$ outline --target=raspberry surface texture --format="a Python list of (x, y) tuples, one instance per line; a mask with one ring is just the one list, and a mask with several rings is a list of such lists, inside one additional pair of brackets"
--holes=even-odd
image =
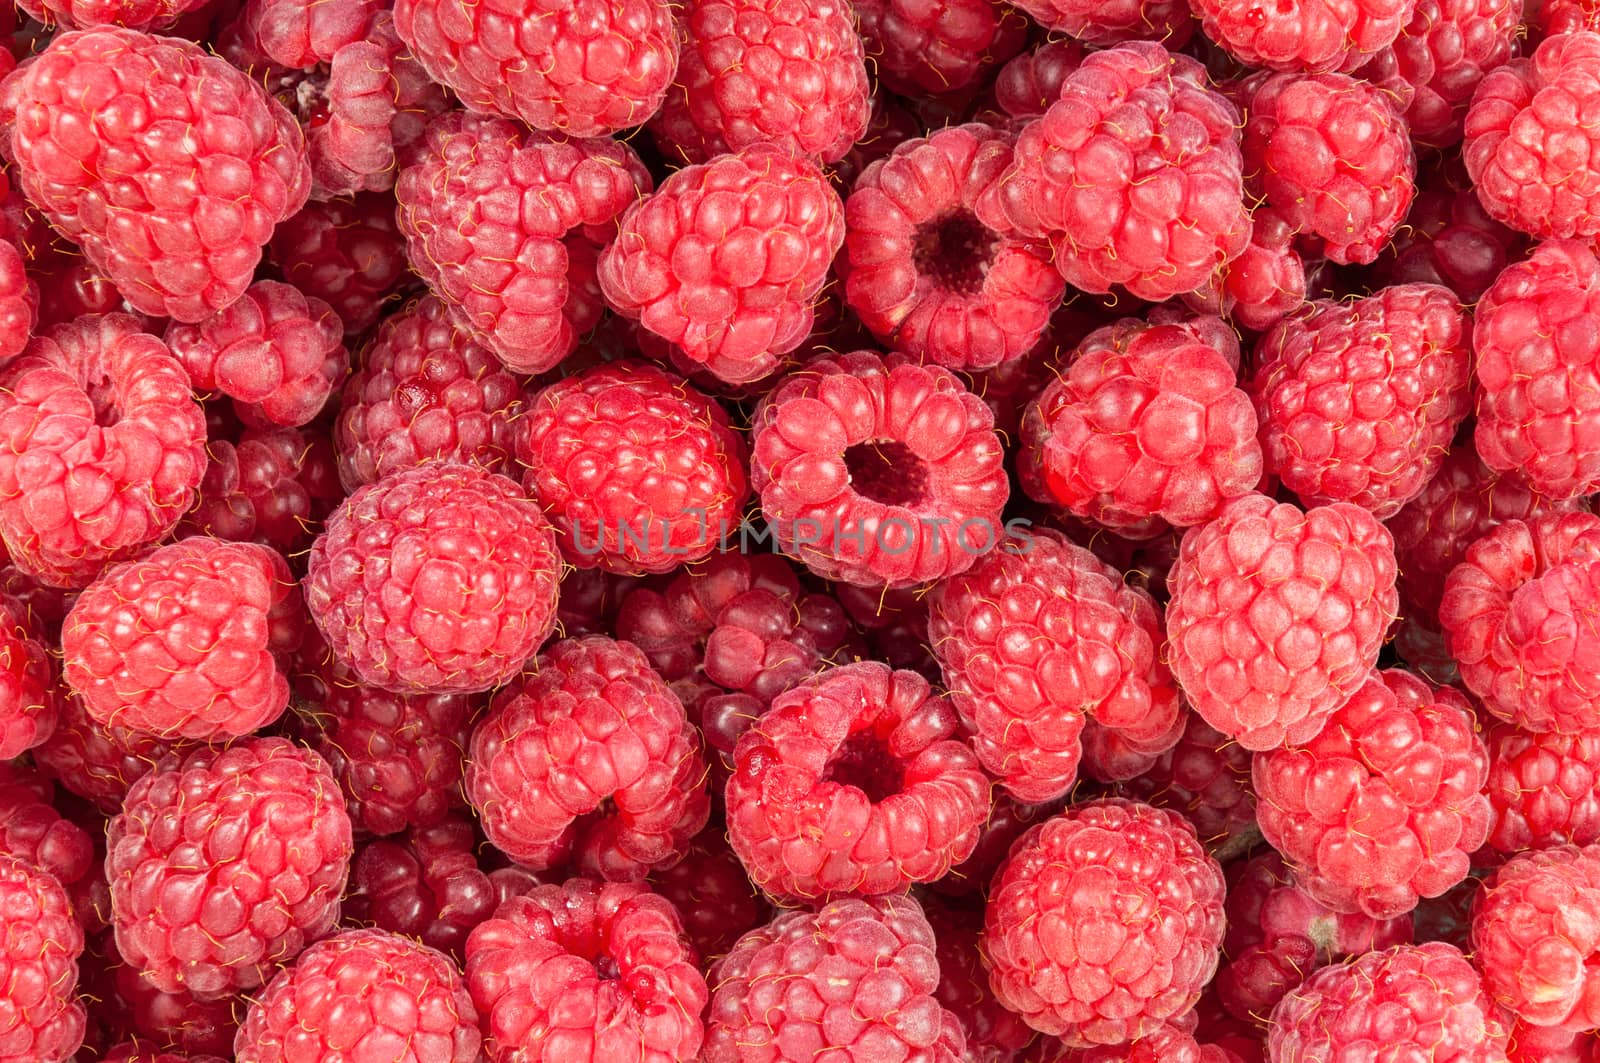
[[(930, 3), (925, 0), (857, 0), (854, 6), (861, 33), (877, 79), (893, 91), (909, 97), (955, 93), (985, 82), (994, 66), (1012, 58), (1028, 44), (1028, 20), (1011, 8), (978, 0)], [(871, 127), (862, 140), (872, 140)]]
[(0, 595), (0, 760), (10, 760), (45, 742), (55, 733), (61, 712), (62, 695), (57, 687), (57, 672), (50, 655), (52, 640), (24, 602), (9, 595)]
[(1491, 827), (1487, 845), (1507, 856), (1569, 844), (1584, 846), (1600, 841), (1600, 735), (1585, 733), (1566, 735), (1549, 733), (1533, 734), (1504, 723), (1490, 727), (1485, 734), (1490, 760), (1486, 790), (1491, 809)]
[(382, 194), (363, 194), (352, 198), (310, 203), (276, 228), (264, 255), (288, 281), (310, 298), (318, 298), (331, 305), (342, 320), (347, 337), (358, 334), (377, 322), (388, 300), (413, 278), (407, 269), (403, 240), (395, 219), (392, 199)]
[(1206, 35), (1231, 57), (1244, 64), (1282, 71), (1316, 73), (1354, 68), (1393, 43), (1411, 19), (1416, 0), (1357, 0), (1351, 3), (1308, 0), (1266, 8), (1247, 0), (1190, 0)]
[(7, 932), (0, 953), (0, 984), (5, 987), (4, 1006), (0, 1008), (0, 1059), (10, 1063), (64, 1063), (73, 1058), (85, 1038), (86, 1022), (85, 1004), (76, 996), (79, 976), (78, 958), (84, 951), (84, 934), (73, 916), (67, 894), (50, 874), (9, 855), (0, 854), (0, 904), (4, 905)]

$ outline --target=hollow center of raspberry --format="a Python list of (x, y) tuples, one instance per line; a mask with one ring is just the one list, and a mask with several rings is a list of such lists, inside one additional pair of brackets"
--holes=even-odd
[(598, 976), (603, 980), (614, 980), (620, 976), (620, 970), (614, 958), (607, 954), (600, 954), (593, 961), (593, 965)]
[(974, 294), (981, 288), (993, 258), (998, 242), (992, 233), (970, 210), (958, 209), (922, 224), (916, 230), (913, 249), (913, 263), (920, 274), (931, 278), (942, 287), (961, 294)]
[(922, 501), (925, 497), (927, 476), (926, 467), (904, 442), (890, 440), (866, 442), (849, 447), (843, 455), (852, 487), (862, 498), (885, 505), (909, 507)]
[(101, 427), (111, 427), (120, 421), (120, 410), (117, 404), (114, 385), (109, 377), (102, 376), (88, 381), (85, 386), (85, 391), (93, 407), (96, 424)]
[(846, 740), (829, 764), (827, 780), (846, 785), (853, 785), (862, 790), (874, 804), (902, 791), (904, 783), (902, 764), (891, 755), (881, 739), (871, 732), (858, 732)]

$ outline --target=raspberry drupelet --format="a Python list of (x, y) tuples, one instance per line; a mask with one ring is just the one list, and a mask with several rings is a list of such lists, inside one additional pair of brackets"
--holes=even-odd
[(1001, 514), (1008, 492), (1001, 445), (990, 410), (948, 370), (862, 351), (816, 358), (784, 379), (764, 398), (754, 414), (751, 472), (764, 514), (781, 549), (824, 578), (866, 586), (902, 587), (960, 573), (1007, 535)]
[(892, 91), (909, 98), (962, 92), (985, 81), (996, 65), (1006, 62), (1027, 45), (1029, 28), (1026, 17), (1009, 7), (980, 0), (931, 3), (926, 0), (856, 0), (853, 8), (878, 82)]
[(7, 1063), (64, 1063), (75, 1058), (86, 1031), (86, 1009), (78, 997), (79, 957), (84, 951), (85, 937), (73, 915), (68, 895), (54, 877), (11, 856), (0, 854), (0, 905), (6, 913), (6, 932), (0, 944), (0, 985), (5, 987), (0, 1015), (0, 1059)]
[(377, 322), (387, 301), (415, 279), (407, 269), (404, 241), (395, 221), (393, 198), (380, 194), (362, 194), (352, 198), (310, 203), (277, 227), (265, 251), (267, 260), (290, 283), (311, 298), (318, 298), (332, 306), (343, 322), (346, 336), (353, 337)]
[(1395, 41), (1412, 16), (1417, 0), (1357, 0), (1347, 3), (1336, 0), (1304, 0), (1264, 6), (1251, 0), (1190, 0), (1206, 35), (1239, 63), (1281, 71), (1315, 73), (1355, 69)]

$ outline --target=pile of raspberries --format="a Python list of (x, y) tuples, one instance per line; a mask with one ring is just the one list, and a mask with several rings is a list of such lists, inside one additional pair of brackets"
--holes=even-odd
[(17, 0), (0, 4), (0, 1063), (1600, 1063), (1600, 0), (886, 0)]

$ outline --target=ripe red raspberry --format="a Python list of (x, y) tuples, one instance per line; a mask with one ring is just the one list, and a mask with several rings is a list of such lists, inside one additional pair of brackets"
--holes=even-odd
[(238, 1063), (281, 1063), (313, 1057), (388, 1060), (398, 1063), (476, 1063), (482, 1039), (477, 1023), (478, 1015), (461, 973), (447, 956), (411, 939), (379, 930), (348, 930), (309, 946), (291, 965), (281, 970), (250, 1004), (234, 1044)]
[(989, 986), (988, 973), (979, 948), (984, 916), (980, 906), (957, 906), (932, 894), (922, 898), (923, 910), (935, 935), (935, 949), (940, 968), (940, 980), (934, 997), (959, 1021), (976, 1063), (1009, 1063), (1039, 1037), (1037, 1033), (1020, 1016), (999, 1004)]
[(1488, 711), (1528, 731), (1566, 733), (1597, 729), (1600, 719), (1595, 696), (1600, 689), (1600, 633), (1585, 619), (1600, 601), (1600, 516), (1578, 512), (1541, 516), (1529, 522), (1509, 520), (1475, 542), (1446, 581), (1438, 616), (1451, 654), (1458, 663), (1464, 684), (1482, 699)]
[(1153, 325), (1126, 319), (1090, 334), (1070, 356), (1070, 365), (1026, 408), (1018, 473), (1025, 489), (1038, 501), (1059, 505), (1098, 525), (1144, 538), (1154, 521), (1186, 526), (1208, 521), (1229, 501), (1254, 491), (1262, 476), (1262, 449), (1256, 438), (1256, 414), (1226, 357), (1191, 326)]
[(1065, 288), (1044, 241), (1024, 239), (991, 207), (994, 184), (1013, 162), (1012, 137), (984, 125), (970, 124), (945, 128), (897, 146), (887, 158), (869, 166), (856, 181), (845, 205), (846, 238), (839, 266), (849, 307), (883, 343), (919, 359), (955, 369), (989, 367), (1021, 356), (1040, 338)]
[(755, 413), (751, 473), (764, 515), (780, 548), (823, 578), (867, 586), (907, 586), (963, 572), (1007, 534), (1000, 514), (1008, 492), (1001, 445), (989, 409), (948, 370), (862, 352), (817, 358), (785, 379), (765, 397)]
[(1528, 1025), (1514, 1020), (1508, 1022), (1509, 1034), (1507, 1053), (1508, 1063), (1594, 1063), (1600, 1050), (1600, 1040), (1591, 1034), (1574, 1032), (1555, 1028)]
[(1121, 574), (1056, 532), (1041, 529), (986, 554), (970, 571), (941, 583), (932, 593), (928, 635), (956, 708), (973, 735), (973, 746), (981, 762), (1018, 801), (1049, 801), (1068, 793), (1076, 777), (1085, 727), (1091, 723), (1147, 745), (1144, 751), (1156, 754), (1178, 742), (1181, 732), (1177, 689), (1158, 651), (1162, 641), (1162, 614), (1147, 592), (1124, 584)]
[(1033, 829), (1015, 844), (991, 887), (982, 947), (989, 961), (991, 985), (998, 999), (1037, 1029), (1060, 1037), (1069, 1048), (1136, 1040), (1192, 1008), (1217, 968), (1224, 927), (1224, 880), (1220, 867), (1204, 852), (1190, 824), (1175, 813), (1119, 799), (1083, 803)]
[(1251, 0), (1191, 0), (1206, 35), (1240, 63), (1280, 71), (1319, 73), (1338, 70), (1353, 70), (1395, 41), (1412, 16), (1416, 0), (1311, 0), (1264, 7)]
[(467, 944), (467, 979), (486, 1033), (485, 1050), (491, 1063), (604, 1063), (629, 1058), (645, 1063), (686, 1063), (700, 1058), (708, 991), (673, 905), (641, 885), (571, 880), (564, 885), (541, 886), (503, 903), (492, 918), (475, 929)]
[[(602, 307), (583, 282), (599, 246), (616, 234), (615, 218), (651, 187), (649, 175), (631, 148), (609, 139), (570, 140), (560, 136), (527, 131), (513, 122), (456, 112), (431, 122), (414, 162), (401, 173), (396, 185), (399, 226), (405, 235), (411, 264), (449, 309), (457, 325), (515, 372), (534, 374), (552, 368), (575, 348), (578, 336), (597, 324)], [(485, 189), (502, 190), (486, 199)]]
[(305, 585), (307, 607), (335, 655), (364, 682), (401, 693), (477, 692), (514, 678), (547, 637), (554, 624), (560, 565), (554, 534), (540, 510), (512, 481), (470, 465), (432, 462), (391, 475), (356, 491), (335, 510), (311, 551)]
[(1592, 315), (1600, 311), (1600, 261), (1590, 244), (1574, 240), (1552, 240), (1539, 245), (1528, 260), (1510, 265), (1492, 284), (1476, 308), (1473, 342), (1478, 393), (1475, 439), (1478, 453), (1493, 470), (1518, 473), (1535, 490), (1555, 499), (1592, 493), (1600, 484), (1600, 396), (1590, 384), (1600, 363), (1600, 342), (1585, 331)]
[(464, 787), (490, 841), (517, 862), (535, 870), (558, 866), (571, 858), (582, 873), (615, 881), (634, 881), (681, 855), (710, 815), (698, 735), (675, 696), (637, 648), (601, 635), (554, 642), (531, 671), (501, 689), (471, 734)]
[(102, 813), (113, 814), (120, 809), (128, 789), (170, 751), (188, 752), (190, 748), (149, 734), (120, 727), (106, 726), (89, 715), (80, 698), (63, 689), (60, 700), (60, 714), (57, 728), (48, 740), (29, 752), (43, 776), (60, 783), (66, 790), (91, 802)]
[(725, 955), (739, 937), (770, 920), (773, 908), (750, 881), (744, 867), (728, 843), (721, 823), (713, 823), (699, 834), (680, 861), (651, 873), (650, 888), (672, 903), (682, 918), (685, 935), (704, 962)]
[(1600, 30), (1600, 9), (1589, 0), (1547, 0), (1538, 6), (1537, 10), (1529, 12), (1528, 26), (1530, 39), (1536, 39), (1540, 30), (1545, 37), (1584, 30), (1593, 31)]
[(342, 48), (365, 39), (373, 16), (383, 7), (381, 0), (335, 0), (311, 6), (301, 4), (296, 0), (245, 0), (234, 27), (247, 47), (279, 67), (291, 69), (307, 69), (330, 62)]
[(1287, 997), (1272, 1013), (1266, 1049), (1273, 1063), (1318, 1063), (1332, 1059), (1390, 1054), (1397, 1059), (1410, 1055), (1439, 1063), (1493, 1063), (1506, 1057), (1507, 1028), (1472, 964), (1455, 947), (1439, 942), (1373, 951), (1349, 963), (1323, 968)]
[(585, 369), (555, 382), (532, 396), (514, 434), (525, 487), (552, 521), (565, 561), (580, 567), (599, 566), (624, 575), (660, 574), (705, 558), (716, 550), (722, 530), (738, 523), (748, 495), (746, 446), (719, 404), (680, 379), (644, 362), (616, 362)]
[(224, 751), (201, 750), (181, 762), (172, 757), (134, 784), (108, 831), (107, 866), (118, 950), (157, 989), (170, 993), (183, 989), (201, 999), (214, 999), (262, 985), (279, 966), (335, 926), (352, 850), (352, 828), (336, 783), (321, 757), (284, 739), (251, 737), (236, 742)]
[(192, 503), (205, 468), (205, 422), (182, 367), (162, 341), (140, 330), (139, 321), (126, 314), (87, 317), (46, 331), (0, 373), (0, 529), (11, 558), (29, 574), (58, 587), (82, 587), (109, 564), (132, 556), (165, 535)]
[(1193, 708), (1211, 725), (1246, 748), (1259, 751), (1313, 738), (1331, 714), (1366, 682), (1398, 605), (1393, 541), (1386, 529), (1366, 510), (1343, 502), (1304, 510), (1259, 494), (1231, 503), (1217, 519), (1186, 534), (1169, 582), (1173, 593), (1166, 616), (1171, 668)]
[(982, 83), (993, 66), (1008, 61), (1027, 45), (1029, 27), (1026, 18), (1008, 6), (979, 0), (931, 3), (926, 0), (859, 0), (853, 5), (876, 79), (890, 90), (910, 98), (956, 93)]
[(1278, 324), (1255, 348), (1256, 372), (1248, 387), (1256, 402), (1267, 469), (1308, 506), (1337, 502), (1355, 503), (1386, 519), (1419, 494), (1438, 470), (1460, 423), (1471, 410), (1471, 355), (1469, 321), (1452, 291), (1436, 285), (1397, 285), (1356, 301), (1318, 301)]
[(0, 236), (0, 365), (22, 352), (32, 334), (38, 317), (39, 286), (29, 278), (22, 253), (13, 241)]
[(513, 449), (512, 427), (522, 408), (522, 385), (491, 353), (455, 327), (444, 304), (430, 294), (387, 319), (360, 355), (358, 368), (344, 385), (334, 434), (341, 481), (349, 491), (437, 457), (475, 464), (494, 472), (505, 472)]
[(1020, 0), (1017, 6), (1046, 28), (1087, 44), (1105, 46), (1134, 41), (1158, 41), (1171, 50), (1178, 50), (1188, 43), (1195, 25), (1189, 5), (1178, 0), (1120, 0), (1107, 4), (1092, 3), (1087, 0)]
[(1489, 728), (1486, 735), (1490, 764), (1486, 790), (1491, 808), (1491, 827), (1487, 845), (1507, 857), (1528, 850), (1552, 848), (1565, 844), (1586, 845), (1600, 841), (1600, 734), (1532, 734), (1502, 722)]
[(37, 786), (49, 787), (48, 782), (31, 773), (0, 784), (0, 854), (17, 859), (49, 875), (74, 897), (90, 884), (96, 860), (94, 840), (85, 829), (64, 816), (51, 802), (54, 795), (39, 792)]
[(538, 130), (558, 131), (577, 138), (603, 135), (643, 124), (659, 107), (678, 66), (679, 44), (671, 9), (661, 0), (620, 0), (616, 3), (573, 6), (542, 0), (527, 0), (493, 9), (457, 0), (399, 0), (394, 9), (396, 30), (431, 77), (452, 90), (471, 111), (515, 117)]
[(105, 973), (105, 988), (94, 987), (99, 1005), (93, 1018), (103, 1018), (108, 1007), (126, 1009), (120, 1024), (139, 1038), (167, 1047), (170, 1051), (192, 1054), (191, 1063), (203, 1063), (210, 1055), (219, 1054), (231, 1059), (238, 1022), (247, 1005), (241, 996), (226, 996), (216, 1000), (200, 1001), (182, 989), (170, 994), (157, 989), (145, 978), (141, 969), (123, 961), (117, 953), (112, 935), (108, 933), (100, 943), (99, 951), (106, 955), (111, 965)]
[(44, 626), (23, 601), (8, 594), (0, 594), (0, 761), (10, 760), (48, 740), (56, 730), (61, 709), (61, 698)]
[(728, 955), (711, 968), (709, 981), (713, 985), (704, 1055), (705, 1063), (743, 1063), (753, 1052), (775, 1063), (804, 1063), (822, 1058), (841, 1063), (872, 1063), (883, 1058), (953, 1063), (965, 1058), (966, 1040), (955, 1016), (940, 1006), (934, 994), (940, 980), (935, 935), (920, 907), (909, 897), (834, 900), (815, 910), (783, 910), (770, 923), (743, 936)]
[(207, 445), (209, 461), (196, 504), (179, 526), (179, 534), (201, 534), (241, 542), (258, 542), (273, 548), (298, 566), (329, 512), (343, 499), (331, 441), (324, 431), (287, 428), (268, 430), (248, 429), (241, 434), (237, 444), (214, 438)]
[[(277, 227), (266, 250), (267, 261), (290, 283), (311, 298), (320, 299), (332, 306), (343, 322), (346, 336), (354, 336), (376, 323), (387, 300), (414, 279), (408, 271), (403, 238), (396, 224), (393, 197), (364, 193), (353, 198), (310, 203)], [(317, 5), (312, 11), (331, 5)]]
[(1250, 242), (1243, 252), (1229, 264), (1222, 277), (1220, 291), (1205, 299), (1230, 320), (1247, 329), (1266, 330), (1302, 304), (1307, 294), (1306, 264), (1296, 244), (1297, 228), (1280, 212), (1262, 203), (1253, 210)]
[(1001, 110), (1016, 120), (1042, 117), (1060, 97), (1063, 83), (1080, 66), (1088, 51), (1075, 40), (1063, 39), (1047, 41), (1007, 62), (997, 75), (994, 87), (996, 102)]
[[(205, 6), (205, 0), (20, 0), (17, 6), (34, 20), (48, 27), (62, 27), (68, 29), (116, 26), (139, 30), (162, 30), (177, 36), (183, 36), (173, 25), (183, 16)], [(15, 27), (8, 22), (5, 35), (10, 36)]]
[(1281, 74), (1267, 77), (1250, 96), (1242, 144), (1247, 167), (1259, 180), (1268, 202), (1305, 236), (1319, 239), (1321, 251), (1335, 264), (1370, 263), (1389, 241), (1408, 213), (1415, 189), (1416, 161), (1404, 121), (1389, 97), (1370, 84), (1340, 73), (1311, 75)]
[[(224, 308), (243, 294), (275, 225), (301, 208), (311, 181), (303, 141), (291, 117), (242, 72), (191, 43), (123, 28), (63, 33), (19, 75), (13, 88), (16, 118), (10, 146), (23, 189), (53, 225), (80, 246), (87, 257), (139, 311), (193, 322)], [(132, 187), (161, 188), (160, 195), (129, 194)], [(175, 140), (167, 134), (174, 124), (192, 132)], [(88, 96), (73, 86), (96, 85)], [(191, 177), (198, 170), (210, 175), (204, 182)]]
[(698, 164), (718, 155), (764, 142), (830, 163), (841, 159), (866, 130), (869, 112), (869, 86), (862, 45), (851, 6), (839, 0), (690, 0), (679, 15), (683, 44), (677, 74), (651, 127), (664, 156)]
[(461, 959), (469, 932), (494, 913), (498, 896), (490, 873), (481, 868), (477, 854), (478, 837), (469, 818), (453, 815), (434, 826), (410, 829), (405, 835), (374, 840), (358, 848), (351, 869), (349, 890), (343, 905), (344, 921), (367, 924), (420, 940), (424, 944)]
[(84, 949), (84, 935), (73, 915), (67, 894), (51, 875), (8, 855), (0, 854), (0, 909), (5, 912), (6, 932), (0, 945), (0, 986), (5, 986), (5, 1006), (0, 1017), (0, 1059), (8, 1063), (61, 1063), (73, 1059), (85, 1035), (86, 1014), (83, 1002), (77, 998), (78, 960)]
[(1185, 713), (1185, 730), (1178, 744), (1157, 758), (1151, 768), (1119, 785), (1116, 793), (1178, 812), (1193, 824), (1201, 841), (1216, 858), (1223, 862), (1249, 849), (1260, 838), (1256, 822), (1256, 797), (1251, 778), (1251, 753), (1210, 726), (1198, 713)]
[(159, 548), (141, 560), (115, 565), (79, 596), (62, 628), (63, 676), (93, 717), (106, 725), (148, 732), (164, 738), (224, 739), (252, 733), (279, 718), (288, 702), (288, 680), (280, 664), (299, 646), (304, 634), (304, 605), (284, 558), (265, 546), (197, 537)]
[(191, 1054), (163, 1050), (154, 1042), (136, 1038), (114, 1047), (98, 1058), (101, 1063), (226, 1063), (221, 1057), (205, 1054)]
[(738, 742), (726, 795), (729, 839), (758, 887), (779, 898), (896, 893), (912, 883), (936, 880), (971, 855), (989, 808), (989, 783), (971, 750), (959, 740), (959, 719), (949, 699), (932, 693), (926, 678), (877, 662), (865, 662), (829, 669), (780, 695)]
[(1373, 265), (1375, 280), (1385, 284), (1422, 283), (1441, 284), (1451, 289), (1463, 303), (1476, 303), (1510, 262), (1522, 258), (1528, 239), (1488, 216), (1477, 196), (1458, 157), (1454, 163), (1425, 168), (1417, 177), (1417, 194), (1405, 222)]
[(609, 306), (682, 349), (687, 358), (730, 384), (759, 380), (778, 367), (780, 357), (799, 346), (810, 332), (814, 317), (813, 306), (844, 237), (843, 205), (819, 168), (810, 161), (760, 144), (675, 171), (652, 196), (645, 197), (622, 214), (619, 233), (599, 259), (599, 284)]
[(1006, 213), (1022, 235), (1050, 237), (1059, 270), (1070, 284), (1087, 292), (1105, 293), (1118, 284), (1138, 298), (1160, 301), (1202, 287), (1248, 245), (1251, 221), (1245, 206), (1237, 109), (1209, 86), (1202, 65), (1152, 42), (1135, 42), (1090, 55), (1062, 84), (1059, 100), (1020, 132), (1014, 163), (997, 189)]

